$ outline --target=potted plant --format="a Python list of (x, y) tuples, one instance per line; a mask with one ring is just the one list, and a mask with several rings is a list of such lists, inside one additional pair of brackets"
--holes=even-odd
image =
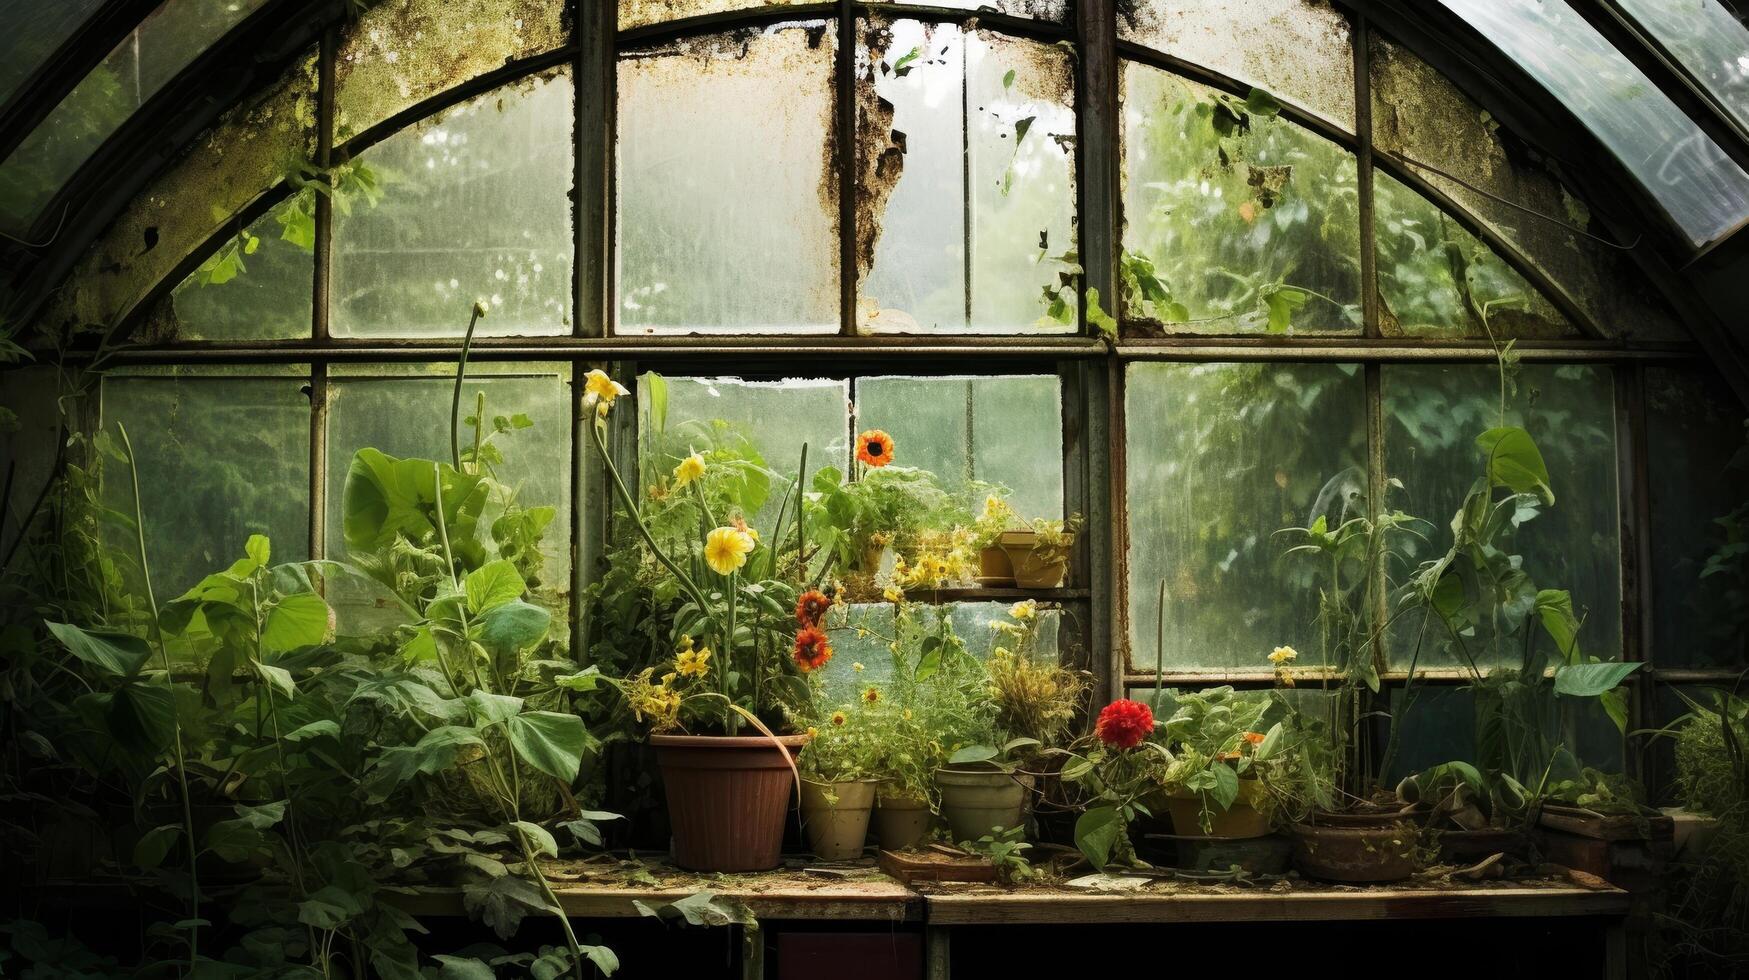
[(1167, 694), (1170, 713), (1160, 728), (1172, 760), (1160, 777), (1156, 805), (1163, 802), (1177, 836), (1194, 838), (1249, 839), (1269, 835), (1275, 806), (1267, 785), (1279, 762), (1277, 753), (1288, 736), (1279, 722), (1264, 733), (1264, 718), (1273, 706), (1269, 698), (1244, 697), (1225, 686), (1202, 691)]
[(1156, 721), (1149, 704), (1122, 698), (1107, 705), (1100, 712), (1093, 732), (1062, 752), (1066, 760), (1061, 770), (1063, 782), (1083, 790), (1089, 798), (1075, 822), (1074, 843), (1096, 870), (1103, 871), (1109, 864), (1140, 865), (1128, 832), (1135, 819), (1152, 815), (1146, 799), (1156, 792), (1162, 770), (1173, 760), (1165, 745), (1154, 739)]
[(804, 517), (809, 537), (829, 552), (831, 563), (849, 576), (869, 581), (891, 570), (887, 558), (889, 551), (914, 547), (919, 534), (926, 531), (951, 529), (959, 520), (961, 510), (931, 471), (895, 465), (894, 440), (881, 430), (868, 430), (859, 435), (854, 479), (848, 479), (835, 467), (823, 467), (814, 475)]
[(973, 544), (977, 550), (979, 566), (977, 578), (979, 584), (988, 587), (1015, 587), (1014, 566), (1007, 551), (1001, 544), (1001, 535), (1022, 523), (1007, 500), (1005, 488), (989, 487), (980, 512), (972, 526)]
[(870, 719), (880, 700), (879, 688), (869, 686), (860, 694), (856, 706), (817, 711), (808, 733), (811, 738), (800, 754), (802, 779), (799, 812), (805, 838), (815, 855), (825, 861), (848, 861), (863, 855), (878, 782), (879, 734)]
[(1069, 555), (1082, 518), (1077, 514), (1063, 520), (1041, 519), (1028, 522), (1026, 527), (1016, 530), (1006, 530), (1000, 533), (998, 542), (1007, 554), (1013, 569), (1016, 587), (1027, 589), (1046, 589), (1060, 587), (1066, 577)]

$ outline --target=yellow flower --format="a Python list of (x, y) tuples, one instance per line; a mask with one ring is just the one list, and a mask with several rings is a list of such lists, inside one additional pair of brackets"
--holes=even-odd
[(1278, 666), (1297, 660), (1298, 652), (1289, 646), (1278, 646), (1269, 654), (1267, 659), (1273, 664)]
[(1015, 620), (1024, 621), (1032, 620), (1037, 615), (1037, 600), (1028, 599), (1014, 604), (1009, 611), (1009, 616)]
[(896, 604), (901, 603), (905, 600), (904, 592), (900, 589), (894, 586), (887, 586), (883, 592), (883, 596), (886, 601)]
[(629, 394), (629, 390), (599, 369), (591, 369), (586, 376), (585, 390), (587, 395), (596, 399), (602, 406), (611, 405), (618, 396)]
[(809, 726), (806, 731), (807, 736), (811, 739), (818, 736), (818, 729), (814, 726)]
[(844, 711), (840, 710), (833, 713), (830, 719), (832, 725), (837, 726), (842, 726), (846, 724), (848, 719)]
[(703, 457), (697, 453), (692, 453), (678, 464), (673, 472), (676, 487), (683, 487), (694, 481), (703, 477), (706, 469)]
[(853, 662), (852, 667), (853, 671), (861, 672), (866, 668), (861, 662)]
[(870, 686), (863, 693), (862, 697), (864, 702), (871, 705), (879, 702), (880, 694), (876, 687)]
[(676, 659), (676, 669), (680, 675), (690, 677), (702, 677), (709, 672), (709, 661), (713, 653), (708, 647), (695, 650), (689, 648), (680, 652)]
[(902, 710), (902, 719), (908, 721), (912, 720), (913, 715), (911, 709), (907, 708)]
[(720, 575), (727, 575), (743, 567), (747, 556), (755, 547), (754, 539), (747, 533), (732, 527), (725, 526), (714, 529), (707, 535), (704, 554), (707, 564)]

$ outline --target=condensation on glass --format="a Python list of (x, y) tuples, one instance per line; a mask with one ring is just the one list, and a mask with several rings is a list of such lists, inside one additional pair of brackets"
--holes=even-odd
[(1655, 85), (1563, 0), (1439, 0), (1461, 16), (1575, 114), (1657, 200), (1694, 245), (1701, 246), (1723, 236), (1749, 217), (1749, 177)]
[(953, 26), (901, 20), (862, 23), (865, 45), (858, 63), (859, 157), (858, 212), (859, 333), (1073, 331), (1080, 301), (1074, 276), (1074, 76), (1072, 60), (1061, 48)]
[(617, 240), (618, 333), (837, 333), (840, 307), (839, 249), (832, 82), (835, 45), (830, 23), (813, 22), (737, 31), (621, 52), (618, 71)]
[(1354, 67), (1350, 24), (1345, 16), (1324, 0), (1120, 0), (1118, 7), (1119, 38), (1204, 67), (1270, 93), (1311, 112), (1352, 133), (1354, 127)]
[[(847, 612), (847, 629), (832, 631), (833, 658), (817, 673), (829, 703), (837, 699), (848, 706), (870, 685), (887, 690), (893, 675), (893, 653), (889, 646), (895, 630), (896, 605), (886, 603), (852, 604)], [(1009, 619), (1010, 603), (961, 602), (911, 607), (926, 629), (934, 629), (938, 615), (947, 617), (956, 636), (963, 641), (967, 654), (980, 661), (988, 659), (1003, 635), (992, 626)], [(1056, 662), (1064, 651), (1062, 613), (1052, 608), (1039, 609), (1034, 655), (1045, 662)]]
[(335, 336), (460, 336), (476, 298), (489, 308), (475, 330), (482, 335), (555, 335), (569, 332), (574, 247), (571, 222), (573, 92), (569, 72), (561, 71), (522, 80), (477, 98), (393, 136), (358, 156), (336, 180), (331, 328)]
[(1558, 338), (1574, 336), (1578, 332), (1553, 304), (1490, 248), (1440, 208), (1386, 173), (1374, 173), (1377, 278), (1381, 300), (1380, 327), (1385, 336)]
[(1720, 0), (1619, 0), (1620, 7), (1671, 54), (1738, 124), (1749, 128), (1749, 29)]
[(21, 236), (64, 183), (137, 110), (212, 43), (262, 5), (265, 0), (168, 0), (143, 19), (51, 112), (0, 165), (0, 229)]
[(10, 99), (17, 91), (102, 4), (102, 0), (57, 0), (53, 2), (29, 2), (7, 3), (4, 36), (0, 36), (0, 104)]
[[(1130, 62), (1123, 69), (1124, 243), (1125, 315), (1156, 330), (1183, 333), (1358, 333), (1361, 329), (1356, 159), (1351, 153), (1278, 116), (1249, 113), (1244, 127), (1223, 135), (1213, 121), (1222, 113), (1242, 113), (1225, 95), (1172, 74)], [(1161, 291), (1142, 288), (1143, 272), (1159, 280)]]
[(1381, 172), (1396, 169), (1419, 176), (1521, 252), (1542, 273), (1569, 296), (1592, 324), (1612, 338), (1655, 341), (1682, 340), (1688, 335), (1626, 252), (1587, 236), (1609, 237), (1610, 232), (1592, 219), (1589, 206), (1561, 182), (1552, 165), (1461, 92), (1429, 64), (1374, 32), (1371, 56), (1374, 159)]
[[(102, 421), (111, 438), (118, 439), (116, 425), (125, 425), (135, 453), (153, 587), (160, 599), (179, 595), (211, 572), (223, 570), (240, 557), (251, 534), (269, 536), (275, 563), (308, 559), (309, 520), (310, 409), (307, 365), (289, 366), (143, 369), (107, 375), (102, 382)], [(108, 458), (103, 465), (103, 502), (124, 516), (133, 514), (132, 484), (126, 463)], [(143, 594), (132, 528), (117, 526), (108, 542), (135, 594)]]
[(1128, 367), (1125, 387), (1129, 594), (1129, 671), (1151, 673), (1159, 650), (1166, 671), (1267, 671), (1267, 654), (1278, 645), (1294, 646), (1310, 662), (1317, 662), (1320, 566), (1282, 559), (1287, 546), (1277, 530), (1308, 526), (1321, 516), (1331, 525), (1366, 513), (1366, 410), (1363, 371), (1355, 364), (1145, 363)]
[(562, 48), (568, 41), (566, 4), (539, 0), (390, 0), (370, 7), (347, 27), (339, 45), (336, 58), (335, 139), (340, 143), (424, 100), (510, 62)]
[[(1556, 503), (1519, 511), (1515, 530), (1500, 539), (1522, 557), (1522, 568), (1537, 589), (1566, 589), (1583, 624), (1578, 640), (1584, 654), (1608, 660), (1621, 657), (1621, 582), (1614, 390), (1609, 368), (1595, 365), (1524, 365), (1515, 370), (1507, 388), (1502, 418), (1499, 374), (1493, 365), (1384, 365), (1382, 375), (1386, 474), (1404, 486), (1389, 486), (1381, 506), (1417, 517), (1423, 540), (1409, 536), (1399, 540), (1409, 569), (1451, 547), (1451, 522), (1473, 484), (1484, 475), (1485, 460), (1475, 440), (1484, 432), (1500, 425), (1521, 426), (1531, 433), (1546, 462)], [(1431, 634), (1423, 641), (1419, 666), (1516, 666), (1522, 659), (1522, 634), (1483, 624), (1458, 647)], [(1389, 659), (1393, 667), (1405, 669), (1412, 657), (1418, 622), (1410, 622), (1396, 632)]]
[(1655, 628), (1651, 658), (1659, 667), (1696, 668), (1729, 666), (1741, 658), (1743, 637), (1749, 634), (1749, 565), (1740, 551), (1749, 523), (1749, 454), (1743, 404), (1716, 373), (1706, 368), (1655, 366), (1646, 371), (1647, 441), (1655, 453), (1649, 471), (1651, 574)]
[(306, 189), (290, 197), (228, 239), (160, 303), (136, 335), (136, 339), (241, 341), (308, 338), (312, 328), (312, 284), (314, 265), (314, 189)]

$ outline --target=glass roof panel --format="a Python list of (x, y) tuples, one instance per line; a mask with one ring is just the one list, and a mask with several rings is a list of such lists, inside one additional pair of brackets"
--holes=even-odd
[(0, 95), (0, 104), (11, 98), (23, 82), (47, 60), (101, 4), (102, 0), (58, 0), (54, 2), (33, 2), (29, 0), (9, 0), (0, 6)]
[(115, 133), (127, 119), (211, 44), (266, 0), (166, 0), (95, 67), (0, 165), (0, 228), (17, 235), (27, 229), (51, 198), (105, 140)]
[(1626, 58), (1563, 0), (1440, 0), (1515, 61), (1581, 119), (1650, 192), (1698, 247), (1725, 235), (1749, 214), (1749, 177)]
[(1622, 7), (1649, 33), (1742, 125), (1749, 126), (1749, 30), (1717, 0), (1619, 0)]

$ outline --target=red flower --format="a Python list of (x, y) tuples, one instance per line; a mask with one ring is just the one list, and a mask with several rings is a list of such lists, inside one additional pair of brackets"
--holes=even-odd
[(826, 634), (815, 626), (804, 626), (796, 635), (793, 657), (797, 665), (804, 673), (813, 671), (825, 665), (832, 656), (832, 650)]
[(1152, 712), (1146, 704), (1134, 700), (1120, 699), (1106, 706), (1100, 713), (1096, 723), (1095, 734), (1104, 743), (1118, 749), (1130, 749), (1140, 744), (1154, 729), (1154, 720)]
[(804, 627), (819, 627), (832, 604), (831, 600), (819, 590), (809, 590), (800, 596), (797, 603), (795, 614), (798, 625)]

